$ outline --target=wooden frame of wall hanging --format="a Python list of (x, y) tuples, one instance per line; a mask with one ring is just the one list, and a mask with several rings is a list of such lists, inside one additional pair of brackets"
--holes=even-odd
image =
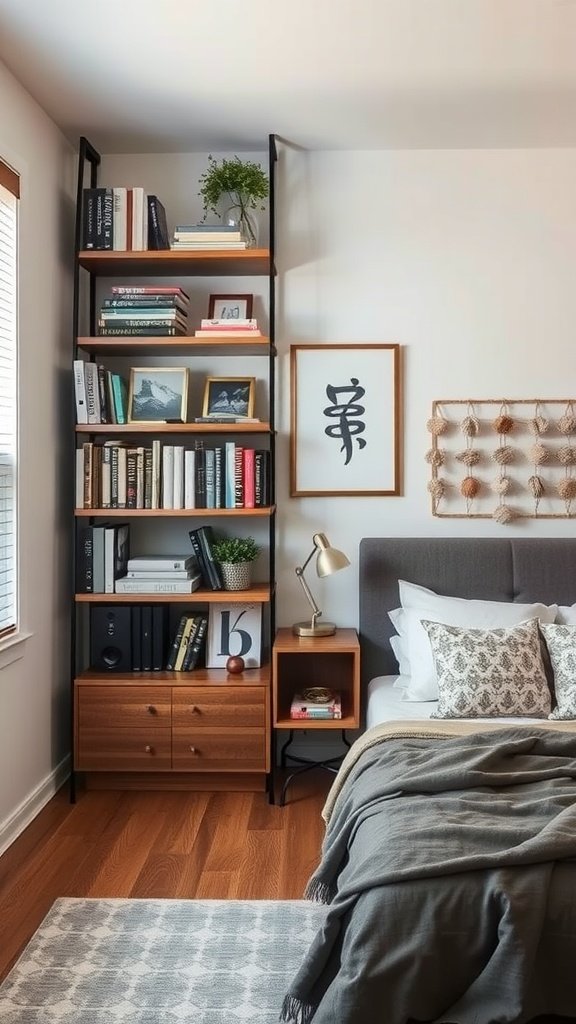
[(520, 518), (545, 519), (576, 519), (576, 398), (562, 399), (460, 399), (434, 400), (427, 428), (431, 444), (425, 456), (432, 473), (427, 487), (431, 497), (432, 514), (437, 517), (494, 519), (504, 525)]

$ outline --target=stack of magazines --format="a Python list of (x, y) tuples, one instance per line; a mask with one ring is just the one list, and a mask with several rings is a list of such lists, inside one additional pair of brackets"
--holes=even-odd
[(316, 703), (307, 701), (301, 693), (295, 693), (292, 699), (290, 713), (292, 719), (324, 720), (341, 719), (342, 715), (341, 704), (341, 695), (333, 692), (328, 702), (324, 703)]

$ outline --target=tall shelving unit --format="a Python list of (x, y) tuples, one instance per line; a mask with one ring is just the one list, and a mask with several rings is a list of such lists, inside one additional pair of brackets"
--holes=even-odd
[[(74, 450), (87, 440), (97, 444), (107, 440), (144, 438), (152, 433), (167, 443), (185, 443), (187, 439), (246, 436), (270, 451), (270, 503), (266, 508), (205, 509), (115, 509), (75, 508), (73, 516), (73, 557), (79, 526), (110, 520), (189, 519), (191, 529), (201, 521), (268, 521), (267, 582), (254, 584), (249, 590), (232, 592), (201, 589), (191, 595), (159, 594), (75, 593), (76, 565), (72, 574), (71, 669), (73, 762), (71, 795), (74, 800), (78, 779), (93, 788), (240, 789), (272, 791), (271, 730), (271, 653), (275, 627), (275, 199), (276, 139), (272, 134), (269, 139), (269, 247), (232, 251), (81, 251), (83, 188), (98, 186), (99, 154), (85, 137), (80, 139), (76, 214), (73, 322), (73, 359), (84, 359), (113, 368), (116, 357), (133, 357), (138, 361), (161, 355), (194, 361), (195, 356), (225, 358), (264, 356), (267, 360), (267, 420), (255, 423), (225, 424), (190, 423), (166, 424), (77, 424), (73, 400)], [(90, 668), (88, 652), (91, 605), (180, 604), (183, 610), (206, 610), (215, 603), (254, 603), (262, 606), (262, 666), (232, 677), (223, 669), (196, 668), (191, 672), (160, 671), (129, 673), (103, 672)], [(249, 339), (162, 338), (134, 336), (112, 337), (97, 335), (97, 280), (105, 278), (111, 281), (129, 277), (149, 281), (188, 278), (190, 287), (203, 278), (249, 276), (268, 277), (269, 336)]]

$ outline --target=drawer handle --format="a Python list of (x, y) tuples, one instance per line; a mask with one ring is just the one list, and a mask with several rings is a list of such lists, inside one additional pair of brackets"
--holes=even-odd
[(193, 704), (193, 705), (190, 706), (190, 712), (193, 713), (199, 713), (199, 709), (200, 710), (198, 706)]
[(195, 746), (190, 746), (190, 748), (189, 748), (191, 753), (196, 755), (200, 753)]
[(146, 711), (151, 714), (156, 714), (156, 707), (152, 705), (147, 705), (146, 707)]
[(153, 753), (153, 747), (150, 745), (146, 745), (145, 748), (145, 752), (149, 754)]

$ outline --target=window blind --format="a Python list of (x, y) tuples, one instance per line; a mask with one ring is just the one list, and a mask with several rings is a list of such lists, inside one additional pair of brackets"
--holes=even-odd
[(19, 177), (0, 161), (0, 640), (17, 629), (17, 564), (16, 551), (17, 441), (17, 214), (19, 187)]

